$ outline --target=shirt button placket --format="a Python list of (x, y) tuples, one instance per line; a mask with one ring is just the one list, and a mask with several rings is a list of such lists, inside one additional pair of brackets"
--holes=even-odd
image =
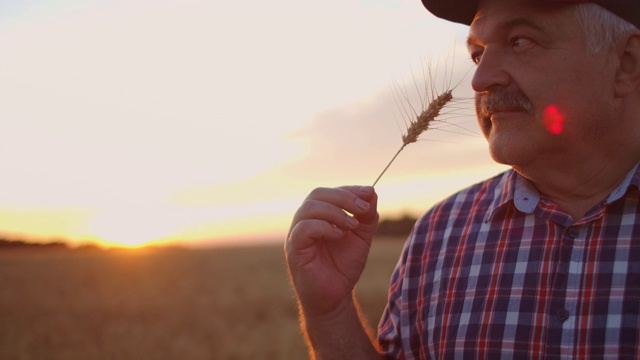
[(551, 299), (549, 316), (554, 320), (548, 325), (550, 326), (547, 333), (547, 349), (553, 356), (560, 356), (561, 351), (561, 342), (568, 340), (564, 338), (563, 325), (570, 318), (571, 314), (567, 307), (566, 300), (566, 295), (568, 282), (569, 266), (575, 238), (579, 236), (580, 230), (575, 227), (566, 227), (562, 233), (558, 250), (558, 261), (555, 272), (553, 282), (553, 290)]
[(579, 234), (579, 229), (575, 227), (571, 227), (567, 229), (566, 234), (566, 238), (572, 240), (578, 236)]

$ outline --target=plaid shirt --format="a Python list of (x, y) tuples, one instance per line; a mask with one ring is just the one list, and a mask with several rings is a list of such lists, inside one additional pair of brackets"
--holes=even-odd
[(379, 323), (378, 340), (388, 359), (632, 359), (640, 357), (640, 168), (637, 164), (621, 185), (605, 200), (576, 221), (538, 193), (525, 179), (511, 170), (460, 192), (436, 206), (417, 222), (391, 279), (388, 305)]

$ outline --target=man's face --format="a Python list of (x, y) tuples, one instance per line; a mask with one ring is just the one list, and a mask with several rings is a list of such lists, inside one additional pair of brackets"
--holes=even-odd
[(476, 92), (476, 109), (480, 126), (489, 143), (492, 156), (498, 162), (521, 167), (532, 165), (534, 161), (553, 159), (564, 156), (568, 160), (580, 155), (580, 151), (589, 153), (583, 146), (593, 146), (606, 125), (607, 116), (611, 116), (612, 72), (607, 64), (609, 51), (594, 55), (587, 52), (585, 44), (585, 35), (569, 5), (548, 3), (543, 1), (521, 0), (485, 0), (480, 2), (479, 10), (470, 28), (468, 43), (469, 52), (477, 67), (471, 84)]

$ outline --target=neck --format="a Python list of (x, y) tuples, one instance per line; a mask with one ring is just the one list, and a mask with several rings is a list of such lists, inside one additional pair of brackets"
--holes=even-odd
[(627, 175), (640, 159), (640, 157), (630, 158), (626, 161), (621, 157), (617, 159), (609, 159), (603, 162), (583, 161), (575, 161), (571, 163), (565, 163), (560, 166), (552, 168), (546, 167), (538, 172), (534, 169), (525, 169), (514, 167), (519, 173), (531, 181), (540, 193), (555, 203), (575, 220), (582, 218), (586, 213), (596, 205), (607, 198), (612, 191), (622, 183)]

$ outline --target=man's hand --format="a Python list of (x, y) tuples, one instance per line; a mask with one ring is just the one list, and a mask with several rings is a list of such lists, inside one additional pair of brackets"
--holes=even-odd
[(352, 292), (364, 269), (374, 233), (379, 217), (377, 211), (377, 195), (372, 187), (349, 186), (337, 188), (319, 188), (312, 191), (295, 214), (285, 245), (288, 267), (305, 317), (324, 317), (352, 302)]

